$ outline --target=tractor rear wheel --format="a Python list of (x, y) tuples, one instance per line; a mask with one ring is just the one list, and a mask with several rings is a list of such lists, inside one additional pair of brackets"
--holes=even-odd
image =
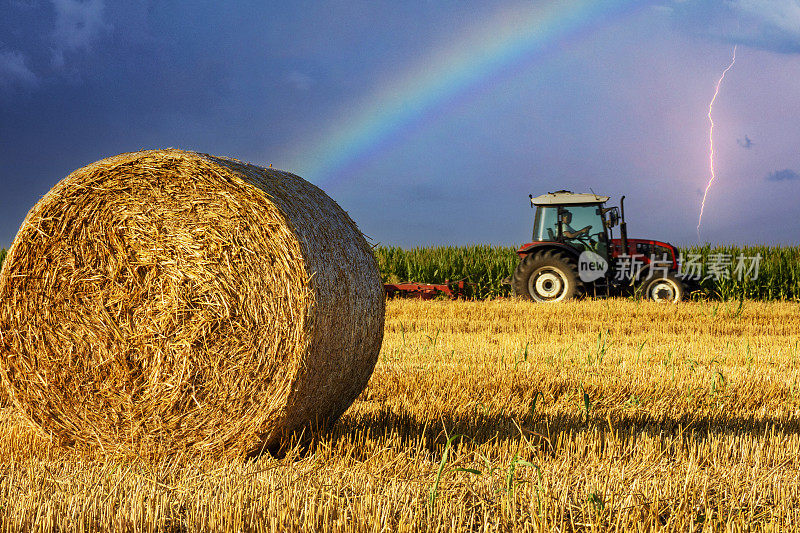
[(642, 286), (644, 296), (648, 299), (658, 302), (667, 303), (665, 302), (674, 303), (681, 301), (684, 296), (685, 288), (682, 280), (671, 273), (662, 275), (653, 277), (645, 281)]
[(512, 286), (515, 296), (539, 302), (557, 302), (578, 296), (582, 291), (583, 287), (578, 275), (575, 262), (565, 254), (551, 250), (539, 253), (529, 254), (519, 263), (512, 278)]

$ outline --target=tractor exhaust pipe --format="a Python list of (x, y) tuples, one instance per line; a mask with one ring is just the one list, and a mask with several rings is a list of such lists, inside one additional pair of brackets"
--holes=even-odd
[(623, 195), (620, 200), (621, 221), (620, 226), (620, 233), (622, 249), (622, 253), (629, 256), (628, 242), (627, 227), (625, 219), (624, 208), (624, 203), (625, 195)]

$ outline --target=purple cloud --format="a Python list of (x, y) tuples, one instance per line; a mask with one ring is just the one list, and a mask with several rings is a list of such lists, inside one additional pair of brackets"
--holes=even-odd
[(732, 0), (728, 1), (710, 0), (673, 0), (659, 7), (672, 14), (673, 19), (678, 26), (692, 33), (727, 42), (775, 52), (791, 54), (800, 53), (800, 3), (796, 0)]
[(790, 169), (784, 169), (771, 172), (766, 176), (766, 180), (771, 181), (791, 181), (800, 179), (800, 174)]

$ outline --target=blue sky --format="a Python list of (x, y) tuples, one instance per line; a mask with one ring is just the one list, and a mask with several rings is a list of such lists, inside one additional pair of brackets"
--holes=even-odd
[[(469, 243), (518, 244), (528, 241), (533, 220), (526, 196), (564, 188), (625, 196), (630, 235), (694, 244), (700, 200), (708, 179), (708, 103), (736, 43), (738, 59), (724, 81), (714, 109), (717, 178), (709, 193), (702, 226), (702, 238), (712, 242), (800, 244), (800, 127), (800, 0), (642, 1), (629, 8), (594, 12), (591, 19), (571, 27), (557, 14), (582, 11), (587, 2), (526, 2), (495, 0), (280, 2), (138, 2), (1, 0), (0, 47), (0, 247), (9, 245), (28, 209), (58, 181), (75, 169), (112, 154), (150, 148), (175, 147), (223, 155), (292, 171), (323, 187), (375, 242), (407, 246)], [(558, 29), (541, 47), (506, 56), (462, 82), (441, 85), (437, 98), (425, 100), (428, 88), (468, 70), (471, 55), (477, 63), (519, 21), (531, 21), (527, 35)], [(373, 117), (381, 132), (357, 150), (340, 143), (342, 133)], [(342, 159), (334, 169), (322, 159), (341, 149)], [(556, 13), (550, 24), (537, 25), (539, 11)]]

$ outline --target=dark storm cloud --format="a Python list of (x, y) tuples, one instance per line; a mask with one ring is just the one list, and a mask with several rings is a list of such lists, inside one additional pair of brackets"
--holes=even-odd
[(109, 33), (113, 26), (105, 20), (105, 5), (103, 0), (52, 0), (48, 2), (11, 2), (0, 21), (0, 95), (7, 104), (11, 97), (25, 91), (30, 95), (32, 89), (42, 88), (47, 81), (63, 76), (75, 80), (77, 69), (76, 62), (94, 51), (100, 39)]
[(800, 53), (800, 0), (681, 0), (671, 2), (663, 6), (670, 12), (676, 25), (687, 32), (734, 44), (738, 44), (774, 52), (790, 54)]
[(101, 34), (110, 30), (111, 26), (104, 21), (104, 0), (91, 0), (87, 1), (75, 0), (52, 0), (53, 7), (55, 12), (55, 26), (52, 36), (54, 45), (52, 63), (55, 68), (62, 68), (65, 63), (64, 52), (83, 51), (89, 51), (94, 43)]
[(19, 51), (7, 51), (0, 51), (0, 90), (7, 90), (15, 86), (31, 87), (36, 85), (38, 81), (37, 76), (30, 69), (27, 64), (28, 60), (25, 54)]
[(790, 169), (784, 169), (771, 172), (766, 177), (766, 181), (792, 181), (800, 179), (800, 174)]
[(751, 149), (754, 144), (750, 138), (746, 135), (745, 135), (744, 139), (737, 139), (736, 141), (738, 145), (746, 149)]

